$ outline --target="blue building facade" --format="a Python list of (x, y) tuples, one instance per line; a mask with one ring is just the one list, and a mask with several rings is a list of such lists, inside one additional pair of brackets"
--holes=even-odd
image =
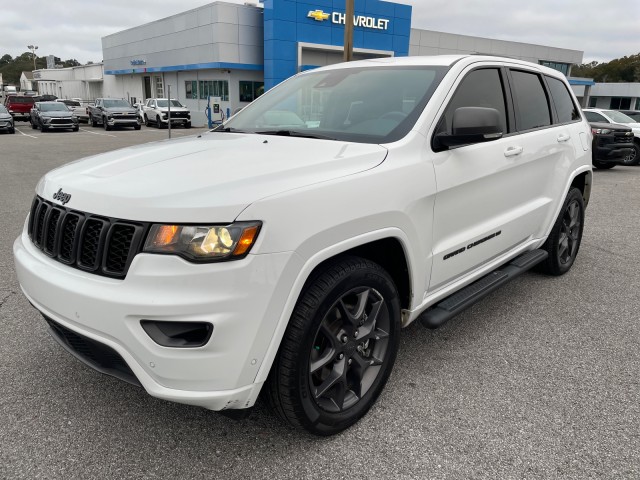
[[(300, 71), (321, 66), (306, 60), (314, 55), (305, 55), (305, 51), (314, 52), (341, 52), (344, 42), (345, 0), (264, 0), (264, 81), (265, 91)], [(354, 31), (353, 43), (355, 52), (359, 51), (365, 56), (407, 56), (409, 52), (412, 6), (376, 0), (355, 0)]]

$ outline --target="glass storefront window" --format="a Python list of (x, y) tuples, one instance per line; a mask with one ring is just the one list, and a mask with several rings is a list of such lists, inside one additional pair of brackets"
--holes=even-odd
[(239, 81), (239, 102), (251, 102), (257, 98), (264, 93), (264, 82), (244, 81)]
[(215, 80), (211, 81), (199, 81), (199, 91), (200, 99), (207, 99), (209, 96), (214, 97), (220, 97), (222, 101), (229, 101), (229, 94), (228, 81), (224, 80)]
[(188, 99), (197, 99), (198, 97), (197, 86), (197, 81), (185, 81), (185, 97)]

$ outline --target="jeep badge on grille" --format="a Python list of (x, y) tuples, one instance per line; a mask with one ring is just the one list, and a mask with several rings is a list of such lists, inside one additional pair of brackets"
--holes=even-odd
[(71, 197), (71, 194), (64, 193), (61, 188), (53, 195), (53, 199), (59, 201), (63, 204), (61, 205), (65, 205), (70, 201)]

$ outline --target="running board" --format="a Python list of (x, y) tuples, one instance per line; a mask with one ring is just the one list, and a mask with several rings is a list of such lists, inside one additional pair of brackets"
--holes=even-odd
[(509, 281), (530, 269), (547, 258), (548, 254), (545, 250), (537, 249), (525, 253), (517, 257), (507, 264), (503, 265), (494, 271), (448, 297), (433, 306), (420, 315), (419, 319), (423, 326), (432, 329), (437, 328), (456, 315), (488, 295)]

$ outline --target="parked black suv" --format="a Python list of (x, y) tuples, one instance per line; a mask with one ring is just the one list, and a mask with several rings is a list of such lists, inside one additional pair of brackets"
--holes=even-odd
[(618, 164), (630, 165), (635, 164), (626, 159), (631, 159), (631, 155), (634, 151), (634, 135), (631, 128), (617, 124), (590, 122), (593, 135), (592, 154), (592, 162), (595, 167), (599, 169), (609, 169)]

